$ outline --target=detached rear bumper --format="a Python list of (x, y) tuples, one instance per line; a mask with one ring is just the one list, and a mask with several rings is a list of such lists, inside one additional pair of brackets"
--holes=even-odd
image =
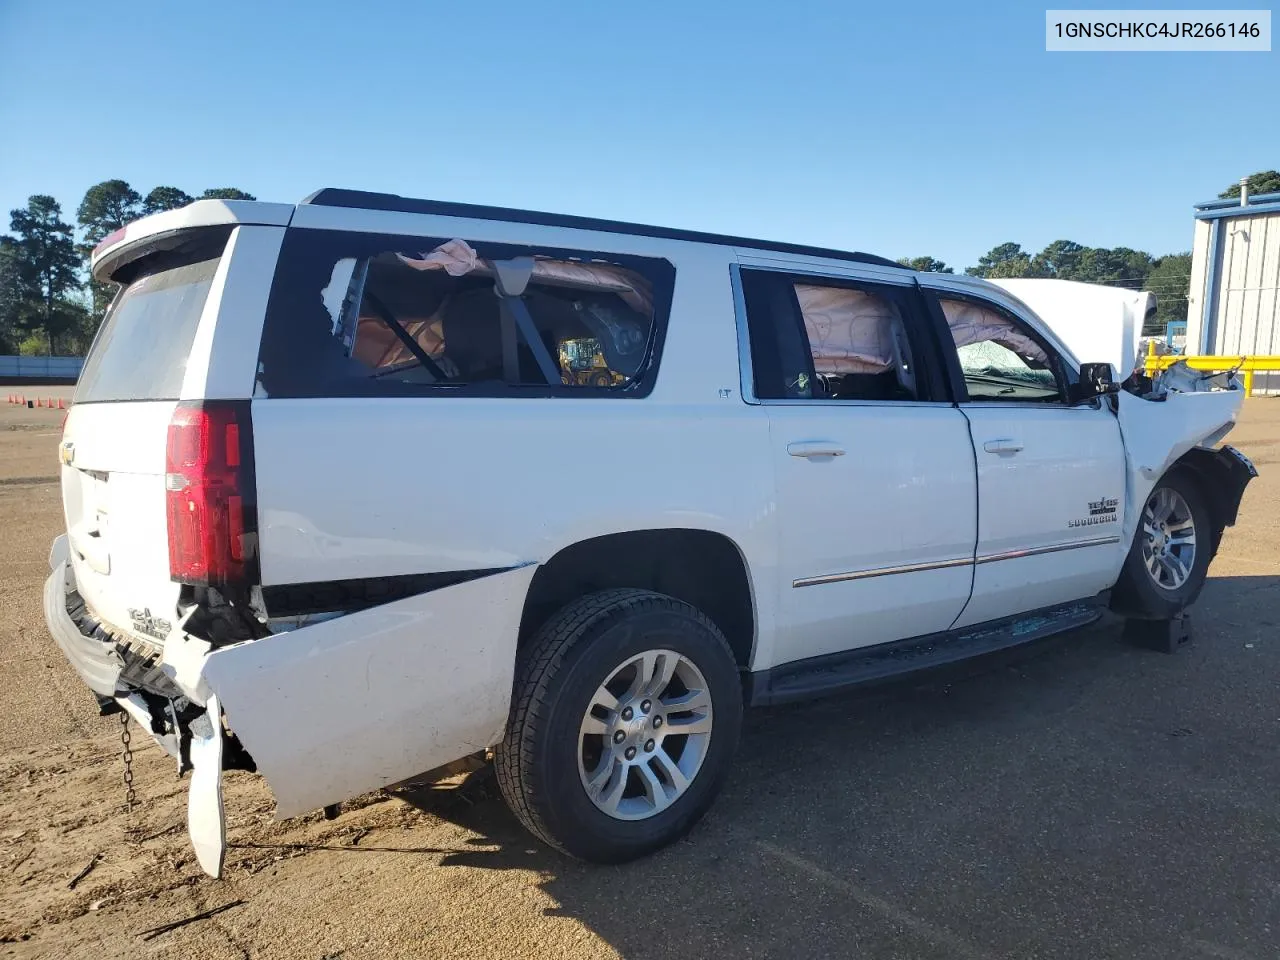
[(101, 697), (117, 698), (118, 694), (117, 684), (124, 664), (112, 646), (83, 634), (68, 612), (68, 598), (75, 590), (75, 578), (64, 558), (53, 569), (45, 584), (43, 600), (45, 618), (49, 630), (60, 649), (88, 687)]
[(119, 705), (185, 768), (194, 770), (188, 795), (188, 828), (200, 865), (217, 878), (226, 852), (221, 780), (225, 739), (239, 753), (247, 753), (276, 796), (278, 817), (289, 817), (404, 780), (483, 749), (500, 739), (509, 711), (518, 631), (526, 594), (536, 567), (529, 564), (257, 639), (217, 647), (175, 628), (166, 639), (156, 667), (174, 684), (174, 694), (164, 695), (153, 684), (139, 683), (126, 653), (86, 632), (63, 537), (52, 550), (43, 604), (49, 629), (66, 657), (94, 693)]
[(140, 693), (123, 688), (120, 678), (125, 665), (112, 644), (82, 632), (69, 608), (79, 602), (74, 576), (67, 558), (65, 537), (58, 537), (50, 551), (51, 574), (46, 581), (43, 598), (46, 623), (55, 642), (88, 687), (99, 697), (100, 702), (113, 701), (136, 721), (168, 753), (178, 761), (180, 772), (188, 761), (195, 768), (188, 796), (188, 832), (201, 866), (212, 877), (220, 876), (225, 854), (225, 825), (222, 800), (222, 722), (216, 699), (211, 699), (205, 712), (180, 725), (177, 713), (172, 711), (168, 722), (157, 721), (153, 705)]

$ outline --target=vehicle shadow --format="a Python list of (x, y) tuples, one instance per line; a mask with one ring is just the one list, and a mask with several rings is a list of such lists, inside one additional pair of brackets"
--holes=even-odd
[(734, 773), (715, 807), (687, 839), (647, 859), (618, 867), (588, 866), (562, 857), (531, 838), (504, 806), (492, 778), (480, 770), (460, 792), (407, 788), (401, 799), (477, 834), (464, 848), (443, 854), (442, 865), (538, 871), (556, 913), (581, 922), (625, 957), (785, 956), (1080, 957), (1269, 956), (1280, 909), (1275, 863), (1280, 862), (1280, 771), (1274, 742), (1280, 730), (1280, 576), (1213, 578), (1193, 612), (1193, 644), (1169, 656), (1126, 645), (1118, 619), (919, 681), (748, 714)]

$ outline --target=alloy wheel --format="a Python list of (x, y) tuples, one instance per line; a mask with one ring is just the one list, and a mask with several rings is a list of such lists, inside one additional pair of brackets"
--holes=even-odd
[(1142, 516), (1143, 532), (1142, 556), (1147, 571), (1155, 585), (1166, 591), (1176, 590), (1186, 583), (1194, 567), (1196, 554), (1196, 534), (1193, 515), (1187, 501), (1175, 490), (1169, 487), (1161, 487), (1154, 492), (1147, 502)]
[(689, 658), (668, 649), (656, 649), (637, 654), (615, 668), (595, 692), (582, 718), (578, 748), (578, 765), (582, 784), (596, 808), (618, 820), (642, 820), (662, 812), (688, 791), (708, 752), (713, 722), (711, 697), (703, 674)]

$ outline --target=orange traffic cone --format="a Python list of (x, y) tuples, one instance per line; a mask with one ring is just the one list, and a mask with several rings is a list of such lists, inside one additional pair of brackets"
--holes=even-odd
[(64, 402), (62, 398), (59, 398), (57, 402), (57, 409), (62, 410), (66, 409), (64, 405)]

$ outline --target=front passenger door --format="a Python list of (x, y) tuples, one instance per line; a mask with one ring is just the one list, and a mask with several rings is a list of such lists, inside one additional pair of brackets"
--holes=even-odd
[(960, 409), (968, 419), (978, 466), (978, 532), (972, 597), (955, 626), (962, 627), (1093, 596), (1113, 585), (1126, 550), (1120, 538), (1125, 500), (1125, 456), (1117, 419), (1108, 404), (1095, 400), (1073, 406), (1067, 400), (1067, 386), (1071, 371), (1055, 346), (1010, 306), (966, 291), (938, 289), (936, 303), (950, 331), (962, 380)]

